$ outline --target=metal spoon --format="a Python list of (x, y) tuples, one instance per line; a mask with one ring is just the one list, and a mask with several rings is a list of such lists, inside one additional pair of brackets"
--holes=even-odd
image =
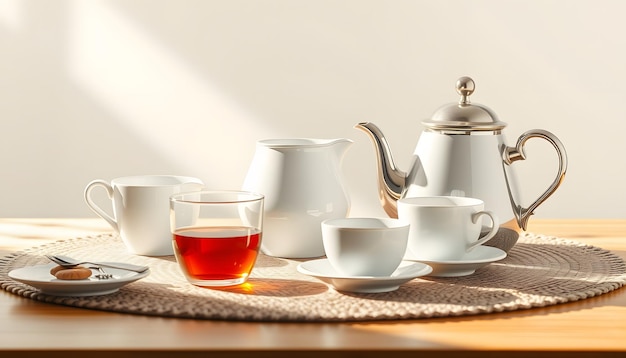
[(60, 255), (45, 255), (47, 258), (60, 266), (67, 267), (72, 267), (77, 266), (83, 264), (92, 264), (105, 267), (121, 269), (141, 273), (147, 271), (150, 267), (123, 263), (94, 262), (90, 261), (82, 261), (71, 258), (66, 256)]

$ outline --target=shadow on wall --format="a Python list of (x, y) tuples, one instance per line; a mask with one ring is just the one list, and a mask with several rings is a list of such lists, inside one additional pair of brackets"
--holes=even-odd
[(111, 2), (64, 2), (60, 5), (29, 2), (13, 2), (13, 16), (6, 27), (0, 30), (6, 47), (4, 52), (12, 70), (4, 73), (2, 133), (8, 134), (1, 144), (4, 183), (1, 195), (6, 205), (0, 206), (0, 215), (9, 217), (34, 216), (91, 216), (82, 201), (82, 191), (88, 181), (97, 178), (110, 179), (116, 176), (153, 173), (173, 173), (199, 176), (209, 185), (238, 187), (240, 182), (231, 182), (227, 173), (223, 179), (215, 172), (242, 174), (242, 168), (230, 162), (241, 152), (251, 157), (254, 144), (241, 147), (234, 141), (263, 133), (257, 121), (215, 88), (202, 75), (203, 68), (194, 68), (162, 43), (155, 40), (149, 28), (140, 26), (131, 16), (133, 11)]
[[(188, 1), (182, 5), (166, 2), (76, 1), (64, 1), (53, 4), (26, 1), (13, 3), (12, 20), (0, 27), (9, 66), (3, 71), (4, 97), (2, 131), (12, 136), (1, 144), (4, 184), (0, 194), (8, 205), (0, 207), (0, 217), (92, 216), (82, 200), (82, 190), (91, 179), (140, 174), (179, 174), (199, 177), (210, 187), (229, 189), (240, 187), (258, 139), (274, 137), (315, 137), (328, 138), (357, 136), (351, 126), (360, 119), (355, 109), (379, 116), (367, 109), (368, 96), (377, 97), (384, 89), (371, 87), (371, 79), (362, 76), (380, 65), (378, 60), (358, 55), (373, 50), (368, 38), (377, 32), (364, 21), (346, 25), (345, 17), (327, 11), (324, 7), (308, 5), (301, 8), (287, 4), (269, 10), (265, 4)], [(375, 16), (367, 10), (356, 9), (356, 18)], [(378, 206), (372, 185), (371, 200)], [(349, 5), (341, 5), (344, 11), (353, 11)], [(5, 7), (0, 13), (12, 13)]]

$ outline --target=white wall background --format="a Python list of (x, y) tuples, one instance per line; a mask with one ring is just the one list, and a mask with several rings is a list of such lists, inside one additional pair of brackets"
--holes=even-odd
[[(535, 212), (538, 218), (626, 218), (624, 139), (626, 131), (626, 2), (619, 0), (569, 0), (385, 1), (361, 0), (171, 1), (157, 0), (75, 1), (1, 0), (0, 9), (0, 217), (95, 217), (83, 202), (82, 190), (90, 180), (137, 174), (176, 174), (197, 176), (213, 188), (236, 189), (241, 185), (258, 139), (273, 137), (346, 137), (356, 141), (345, 156), (344, 167), (352, 201), (352, 216), (384, 215), (377, 200), (375, 158), (369, 139), (352, 125), (361, 121), (373, 121), (383, 129), (392, 147), (397, 164), (405, 170), (422, 128), (420, 122), (444, 104), (458, 100), (453, 83), (462, 75), (471, 75), (478, 85), (472, 100), (490, 107), (509, 125), (505, 132), (510, 144), (526, 129), (541, 128), (554, 132), (563, 142), (569, 153), (569, 170), (561, 189)], [(553, 150), (538, 141), (528, 142), (529, 163), (519, 164), (524, 196), (532, 198), (551, 182), (557, 165)]]

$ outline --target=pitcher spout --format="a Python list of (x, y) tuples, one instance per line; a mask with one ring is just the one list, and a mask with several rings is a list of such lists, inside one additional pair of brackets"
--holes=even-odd
[(397, 201), (401, 196), (406, 184), (407, 174), (396, 167), (390, 148), (387, 141), (379, 128), (371, 122), (362, 122), (355, 125), (355, 128), (364, 131), (370, 138), (374, 144), (377, 160), (378, 185), (379, 199), (383, 208), (388, 215), (393, 218), (397, 218)]
[(336, 158), (340, 161), (342, 160), (347, 150), (353, 143), (353, 141), (349, 139), (343, 138), (339, 138), (331, 140), (330, 139), (329, 143), (334, 151)]

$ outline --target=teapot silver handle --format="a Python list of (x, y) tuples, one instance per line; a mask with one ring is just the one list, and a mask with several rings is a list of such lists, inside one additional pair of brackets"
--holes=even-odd
[(552, 183), (544, 193), (527, 208), (515, 203), (511, 195), (511, 200), (515, 207), (515, 214), (521, 229), (526, 230), (528, 221), (534, 210), (548, 198), (560, 185), (565, 175), (567, 168), (567, 157), (565, 149), (560, 140), (554, 135), (548, 131), (537, 129), (524, 132), (518, 139), (515, 147), (505, 147), (502, 155), (504, 163), (510, 165), (514, 162), (520, 160), (525, 160), (524, 146), (527, 140), (534, 138), (541, 138), (547, 140), (555, 149), (557, 153), (559, 161), (559, 168), (556, 177)]

